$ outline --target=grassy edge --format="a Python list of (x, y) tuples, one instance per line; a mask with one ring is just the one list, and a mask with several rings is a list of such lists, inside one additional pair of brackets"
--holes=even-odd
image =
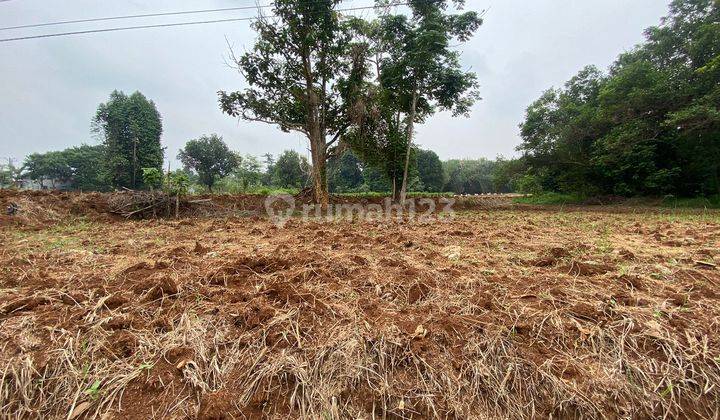
[[(720, 209), (720, 195), (704, 197), (681, 198), (670, 196), (660, 198), (654, 197), (635, 197), (622, 200), (619, 204), (628, 206), (691, 209)], [(586, 204), (592, 198), (576, 194), (568, 194), (552, 192), (547, 192), (526, 197), (519, 197), (514, 199), (513, 202), (519, 204), (542, 205), (557, 205), (580, 204)]]

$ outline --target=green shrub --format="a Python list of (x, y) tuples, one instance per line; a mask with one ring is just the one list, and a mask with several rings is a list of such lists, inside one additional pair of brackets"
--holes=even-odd
[(521, 177), (517, 179), (515, 185), (517, 192), (524, 194), (541, 194), (543, 191), (542, 185), (539, 178), (536, 175), (526, 174)]

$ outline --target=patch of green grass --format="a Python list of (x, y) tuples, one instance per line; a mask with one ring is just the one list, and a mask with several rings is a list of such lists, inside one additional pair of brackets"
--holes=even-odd
[(77, 218), (73, 218), (49, 227), (45, 231), (50, 234), (67, 235), (71, 235), (80, 233), (88, 231), (96, 227), (97, 225), (83, 217), (79, 217)]
[(676, 208), (709, 208), (716, 209), (720, 208), (720, 195), (713, 195), (715, 196), (688, 198), (679, 198), (672, 196), (668, 196), (664, 198), (660, 205), (663, 207)]
[[(90, 231), (96, 228), (97, 224), (91, 222), (84, 218), (73, 218), (60, 223), (49, 226), (42, 230), (37, 231), (31, 230), (18, 230), (13, 233), (13, 239), (24, 244), (21, 254), (38, 250), (46, 252), (60, 249), (81, 248), (86, 248), (81, 244), (82, 234)], [(104, 252), (103, 248), (95, 247), (86, 247), (90, 250), (94, 250), (100, 253)]]
[(295, 188), (286, 188), (264, 187), (254, 189), (250, 189), (246, 192), (251, 194), (270, 195), (280, 195), (282, 194), (295, 195), (299, 193), (299, 190)]
[(78, 246), (80, 242), (78, 238), (68, 237), (61, 237), (59, 238), (50, 238), (43, 242), (41, 246), (42, 250), (50, 251), (58, 249), (62, 249), (73, 248)]
[(154, 364), (146, 362), (144, 362), (140, 364), (139, 369), (142, 370), (151, 370), (154, 365)]
[(585, 197), (575, 194), (567, 194), (552, 192), (546, 192), (544, 193), (538, 194), (526, 197), (518, 197), (513, 200), (515, 203), (537, 205), (553, 205), (576, 204), (582, 203), (585, 199)]
[(100, 392), (101, 380), (97, 380), (93, 382), (93, 383), (89, 388), (84, 391), (84, 394), (88, 395), (91, 399), (96, 399)]

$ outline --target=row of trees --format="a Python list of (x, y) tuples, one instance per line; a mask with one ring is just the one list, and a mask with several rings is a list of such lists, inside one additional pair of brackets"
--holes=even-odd
[(69, 181), (71, 188), (82, 190), (93, 190), (100, 191), (108, 189), (108, 183), (104, 176), (105, 174), (103, 170), (107, 154), (105, 145), (90, 146), (86, 145), (70, 148), (60, 151), (53, 151), (45, 153), (35, 153), (28, 156), (25, 160), (22, 169), (22, 173), (31, 179), (38, 181), (42, 187), (56, 187), (55, 182), (60, 181)]
[(523, 156), (506, 175), (542, 189), (593, 195), (598, 194), (642, 195), (674, 194), (686, 196), (720, 194), (720, 3), (714, 0), (674, 0), (670, 5), (670, 12), (661, 25), (645, 30), (646, 41), (631, 51), (620, 55), (607, 73), (592, 66), (584, 68), (561, 88), (548, 90), (527, 109), (525, 121), (521, 125), (522, 144), (519, 148)]
[(160, 141), (162, 130), (161, 117), (153, 102), (138, 92), (128, 95), (114, 90), (107, 103), (100, 104), (92, 122), (93, 131), (100, 137), (101, 143), (93, 146), (87, 145), (43, 153), (35, 153), (26, 157), (21, 168), (13, 174), (14, 179), (21, 176), (36, 180), (43, 187), (55, 187), (56, 181), (69, 182), (69, 187), (76, 189), (102, 191), (114, 188), (144, 188), (142, 168), (153, 168), (162, 170), (164, 151)]
[[(177, 156), (184, 166), (180, 171), (188, 180), (190, 189), (239, 193), (270, 189), (300, 189), (312, 185), (312, 168), (306, 158), (293, 150), (287, 150), (276, 157), (270, 154), (263, 155), (261, 160), (251, 155), (241, 155), (231, 150), (220, 136), (210, 134), (187, 142)], [(39, 182), (41, 186), (55, 188), (58, 180), (73, 189), (88, 191), (103, 191), (120, 187), (132, 188), (132, 172), (134, 168), (132, 148), (124, 159), (128, 165), (124, 177), (127, 184), (113, 183), (108, 174), (108, 147), (105, 143), (94, 146), (84, 145), (63, 150), (29, 155), (21, 168), (1, 168), (0, 183), (5, 186), (11, 185), (13, 178), (21, 174)], [(478, 160), (452, 160), (444, 162), (432, 151), (413, 148), (409, 172), (408, 190), (422, 192), (452, 192), (463, 194), (508, 191), (513, 184), (511, 179), (498, 178), (502, 161)], [(362, 161), (351, 149), (347, 149), (328, 161), (328, 184), (330, 192), (392, 192), (393, 182), (383, 171)], [(133, 183), (137, 189), (157, 187), (146, 174), (156, 174), (162, 178), (162, 169), (158, 166), (140, 166), (148, 160), (141, 152), (136, 155), (140, 170)]]
[[(328, 160), (341, 159), (343, 150), (348, 146), (367, 164), (391, 182), (393, 196), (402, 200), (410, 185), (413, 156), (413, 137), (415, 126), (423, 122), (438, 110), (449, 110), (456, 114), (466, 114), (477, 97), (475, 75), (461, 70), (458, 55), (452, 45), (466, 41), (483, 22), (476, 12), (448, 13), (451, 4), (446, 0), (412, 0), (407, 3), (410, 14), (390, 13), (392, 2), (378, 2), (379, 7), (387, 6), (379, 18), (371, 21), (353, 17), (343, 17), (337, 10), (340, 0), (274, 0), (272, 17), (262, 18), (252, 25), (259, 37), (251, 50), (234, 60), (249, 85), (246, 90), (234, 92), (218, 92), (221, 109), (226, 113), (246, 120), (276, 124), (281, 130), (301, 132), (310, 140), (313, 188), (316, 202), (328, 203)], [(461, 7), (463, 1), (454, 1), (454, 6)]]
[[(189, 141), (178, 155), (191, 179), (211, 191), (236, 192), (249, 192), (264, 188), (300, 189), (312, 185), (312, 168), (305, 157), (292, 150), (285, 151), (276, 158), (270, 154), (264, 154), (262, 162), (252, 155), (241, 156), (230, 149), (219, 136), (213, 134)], [(451, 192), (472, 194), (495, 191), (506, 191), (511, 181), (502, 186), (496, 179), (499, 161), (479, 160), (453, 160), (442, 163), (436, 153), (428, 150), (413, 149), (409, 172), (408, 190), (423, 192)], [(345, 149), (341, 154), (329, 158), (327, 166), (327, 180), (330, 192), (391, 192), (393, 187), (392, 180), (376, 167), (366, 163), (350, 149)]]
[[(358, 189), (358, 170), (362, 175), (362, 184), (371, 189), (389, 188), (395, 198), (403, 199), (409, 189), (441, 190), (444, 186), (443, 178), (428, 173), (444, 174), (438, 158), (413, 146), (414, 128), (439, 110), (449, 110), (456, 114), (466, 114), (477, 97), (475, 75), (461, 70), (454, 44), (465, 42), (482, 23), (476, 12), (448, 13), (452, 7), (460, 8), (463, 1), (431, 0), (410, 0), (408, 14), (390, 13), (392, 3), (377, 3), (384, 10), (380, 18), (370, 21), (341, 15), (337, 10), (340, 0), (275, 0), (271, 18), (260, 18), (253, 26), (259, 35), (255, 47), (234, 60), (251, 87), (241, 92), (219, 92), (221, 109), (230, 115), (278, 125), (284, 131), (297, 131), (306, 135), (310, 146), (311, 164), (288, 151), (275, 162), (267, 162), (263, 181), (270, 184), (301, 186), (299, 179), (310, 174), (316, 202), (328, 203), (328, 183), (338, 190)], [(102, 145), (91, 149), (99, 155), (96, 188), (144, 188), (142, 169), (161, 170), (164, 152), (160, 142), (163, 122), (153, 103), (137, 92), (129, 96), (114, 91), (108, 102), (100, 105), (94, 120), (94, 130), (102, 137)], [(256, 162), (236, 155), (217, 137), (210, 136), (188, 142), (178, 156), (185, 166), (196, 174), (199, 182), (212, 189), (215, 183), (231, 175), (251, 179)], [(26, 162), (32, 177), (54, 179), (76, 177), (79, 172), (68, 151), (33, 156)], [(352, 167), (353, 158), (361, 162)]]
[(306, 158), (291, 150), (284, 151), (277, 159), (271, 154), (264, 155), (265, 161), (265, 168), (255, 156), (249, 155), (242, 156), (230, 149), (220, 136), (213, 134), (188, 141), (183, 149), (178, 153), (178, 159), (183, 163), (185, 171), (190, 174), (191, 178), (212, 192), (215, 185), (220, 184), (220, 189), (230, 192), (245, 192), (260, 187), (301, 188), (307, 184), (310, 176), (311, 170)]

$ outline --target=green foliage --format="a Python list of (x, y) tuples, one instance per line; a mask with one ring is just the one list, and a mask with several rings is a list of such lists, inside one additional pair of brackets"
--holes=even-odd
[(142, 168), (142, 176), (144, 185), (150, 188), (156, 188), (162, 185), (163, 179), (163, 175), (162, 171), (156, 168)]
[(663, 207), (680, 208), (711, 208), (716, 209), (720, 208), (720, 195), (713, 195), (715, 196), (687, 198), (679, 198), (672, 196), (665, 196), (661, 204)]
[(64, 153), (57, 151), (43, 153), (34, 153), (26, 157), (23, 166), (24, 174), (31, 179), (39, 182), (41, 186), (45, 186), (44, 182), (47, 180), (54, 184), (56, 180), (66, 180), (70, 178), (72, 172), (66, 157)]
[(310, 175), (310, 167), (305, 157), (299, 155), (295, 150), (286, 150), (280, 155), (275, 163), (272, 167), (272, 185), (277, 187), (286, 188), (301, 188), (306, 185), (307, 180)]
[(530, 194), (537, 195), (542, 193), (543, 189), (540, 181), (538, 176), (530, 174), (525, 174), (516, 181), (516, 191), (523, 194)]
[(214, 134), (208, 136), (203, 136), (198, 139), (188, 141), (183, 149), (180, 150), (178, 157), (183, 164), (190, 170), (194, 171), (198, 174), (200, 182), (204, 185), (211, 191), (213, 186), (218, 179), (226, 176), (238, 167), (240, 163), (240, 157), (230, 150), (221, 137)]
[(523, 159), (528, 168), (541, 182), (544, 189), (582, 194), (658, 195), (673, 194), (679, 196), (713, 195), (720, 192), (720, 34), (720, 3), (713, 0), (673, 0), (670, 5), (670, 12), (661, 25), (646, 30), (646, 41), (634, 50), (621, 55), (606, 75), (593, 67), (586, 67), (561, 88), (547, 91), (527, 109), (525, 120), (521, 125)]
[(392, 182), (387, 177), (383, 171), (375, 167), (365, 165), (362, 170), (363, 184), (358, 187), (358, 192), (388, 192), (392, 190)]
[(177, 170), (170, 173), (167, 177), (166, 185), (167, 187), (167, 191), (169, 194), (178, 196), (187, 195), (190, 187), (190, 177), (183, 170)]
[(8, 162), (8, 164), (0, 164), (0, 188), (8, 188), (13, 186), (15, 181), (20, 174), (20, 169), (15, 167), (12, 162)]
[(543, 205), (555, 205), (578, 204), (582, 203), (585, 199), (583, 196), (575, 194), (564, 194), (553, 192), (547, 192), (539, 194), (525, 197), (514, 198), (514, 202), (522, 204)]
[(93, 123), (94, 131), (102, 135), (105, 151), (104, 176), (111, 187), (120, 187), (137, 188), (142, 187), (142, 177), (141, 168), (155, 168), (162, 170), (164, 150), (160, 142), (162, 131), (162, 124), (161, 117), (154, 104), (138, 91), (129, 96), (119, 91), (113, 91), (107, 103), (99, 104)]
[(84, 394), (88, 396), (92, 399), (96, 399), (98, 396), (100, 392), (101, 385), (101, 381), (99, 380), (95, 380), (84, 392)]
[(439, 192), (443, 191), (447, 178), (443, 165), (438, 156), (434, 151), (420, 149), (416, 153), (416, 165), (420, 182), (422, 186), (422, 191), (433, 192)]
[(54, 151), (43, 153), (35, 153), (28, 156), (25, 160), (22, 169), (23, 175), (38, 182), (43, 186), (55, 187), (55, 181), (70, 181), (72, 188), (87, 191), (104, 191), (109, 187), (104, 181), (102, 171), (105, 153), (103, 146), (93, 146), (84, 145), (77, 147), (70, 148), (60, 151)]
[(105, 147), (102, 145), (91, 146), (87, 145), (80, 145), (82, 146), (69, 148), (62, 151), (66, 161), (70, 168), (72, 184), (73, 189), (85, 191), (105, 191), (109, 189), (109, 186), (105, 179), (103, 170), (106, 154)]
[(340, 156), (330, 159), (328, 167), (328, 183), (330, 191), (335, 193), (340, 192), (348, 192), (353, 191), (359, 187), (363, 182), (362, 163), (358, 157), (350, 150), (346, 150)]
[(502, 157), (498, 157), (495, 162), (492, 177), (495, 192), (504, 193), (513, 192), (517, 190), (517, 181), (529, 171), (525, 159), (520, 158), (516, 159), (505, 159)]
[(262, 155), (263, 159), (263, 163), (265, 167), (265, 171), (262, 180), (262, 184), (266, 185), (270, 185), (272, 181), (272, 177), (273, 169), (275, 162), (275, 157), (270, 153), (266, 153)]
[[(262, 170), (262, 166), (256, 157), (251, 155), (245, 155), (240, 160), (239, 166), (229, 175), (217, 181), (214, 187), (214, 191), (228, 193), (246, 193), (258, 188), (262, 187), (266, 180), (268, 185), (270, 178)], [(273, 156), (268, 154), (271, 158)]]
[(444, 169), (447, 174), (447, 181), (444, 186), (444, 191), (451, 191), (460, 194), (474, 194), (494, 192), (495, 190), (494, 172), (496, 167), (496, 163), (487, 159), (469, 160), (468, 159), (460, 160), (455, 159), (444, 162)]
[(271, 12), (273, 18), (260, 18), (251, 25), (257, 34), (256, 44), (244, 54), (234, 60), (244, 76), (249, 87), (243, 91), (231, 92), (219, 92), (220, 106), (224, 113), (250, 121), (258, 121), (276, 125), (283, 131), (295, 131), (304, 134), (309, 140), (312, 160), (314, 192), (318, 201), (327, 202), (327, 181), (325, 168), (328, 148), (333, 145), (348, 127), (350, 107), (343, 92), (352, 69), (351, 36), (348, 25), (335, 10), (341, 0), (274, 0)]
[[(477, 97), (475, 74), (460, 70), (459, 53), (450, 45), (466, 41), (483, 22), (475, 12), (452, 14), (446, 13), (448, 2), (442, 0), (429, 2), (410, 2), (410, 15), (388, 14), (373, 22), (355, 21), (353, 27), (358, 39), (354, 53), (355, 64), (346, 94), (347, 101), (353, 104), (353, 124), (344, 139), (365, 163), (379, 169), (401, 195), (411, 183), (412, 164), (415, 159), (412, 143), (414, 124), (423, 122), (438, 110), (449, 110), (455, 115), (467, 114)], [(440, 190), (440, 181), (419, 175), (417, 187), (427, 181), (432, 189)], [(371, 82), (372, 70), (377, 79)]]

